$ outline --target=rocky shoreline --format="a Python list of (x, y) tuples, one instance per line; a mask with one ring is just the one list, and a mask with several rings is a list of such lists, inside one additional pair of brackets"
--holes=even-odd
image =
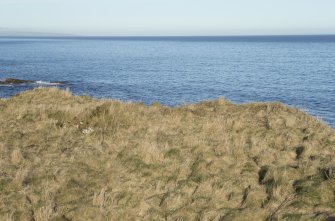
[(30, 80), (26, 80), (13, 78), (7, 78), (3, 80), (0, 80), (0, 85), (8, 85), (8, 84), (12, 85), (27, 84), (34, 84), (32, 83), (39, 84), (49, 84), (56, 85), (65, 84), (66, 82), (59, 81), (53, 82), (46, 82)]

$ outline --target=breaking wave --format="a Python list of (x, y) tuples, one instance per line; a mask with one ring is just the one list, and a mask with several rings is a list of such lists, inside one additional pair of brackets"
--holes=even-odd
[(58, 82), (54, 82), (40, 81), (35, 81), (35, 84), (44, 85), (59, 85), (62, 83)]

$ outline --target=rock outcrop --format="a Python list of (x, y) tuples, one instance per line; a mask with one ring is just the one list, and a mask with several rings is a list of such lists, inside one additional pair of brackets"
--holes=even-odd
[(0, 84), (18, 84), (29, 83), (33, 83), (36, 81), (28, 80), (24, 80), (12, 78), (6, 78), (8, 79), (0, 80)]
[(12, 85), (25, 84), (31, 84), (35, 83), (36, 84), (53, 85), (65, 84), (67, 82), (61, 81), (51, 82), (37, 81), (29, 80), (25, 80), (13, 78), (7, 78), (3, 80), (0, 80), (0, 86), (1, 84), (3, 85), (8, 84)]

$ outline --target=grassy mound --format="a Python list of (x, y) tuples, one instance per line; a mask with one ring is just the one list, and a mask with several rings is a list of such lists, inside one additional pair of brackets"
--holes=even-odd
[(31, 220), (35, 221), (50, 220), (169, 220), (180, 220), (323, 220), (327, 217), (335, 214), (335, 132), (320, 121), (296, 109), (290, 108), (278, 103), (260, 103), (237, 105), (223, 99), (172, 108), (155, 104), (148, 106), (137, 103), (125, 103), (107, 100), (97, 100), (86, 97), (73, 96), (68, 92), (52, 88), (43, 88), (25, 92), (9, 99), (0, 100), (0, 220)]

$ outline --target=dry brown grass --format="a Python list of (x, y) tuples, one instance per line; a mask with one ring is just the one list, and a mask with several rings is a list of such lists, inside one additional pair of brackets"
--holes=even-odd
[(279, 103), (260, 103), (236, 105), (223, 99), (172, 108), (159, 105), (146, 106), (142, 104), (103, 100), (72, 96), (68, 91), (41, 88), (26, 92), (0, 102), (0, 220), (97, 220), (200, 220), (322, 220), (335, 213), (335, 132), (318, 120), (298, 110), (287, 107)]

